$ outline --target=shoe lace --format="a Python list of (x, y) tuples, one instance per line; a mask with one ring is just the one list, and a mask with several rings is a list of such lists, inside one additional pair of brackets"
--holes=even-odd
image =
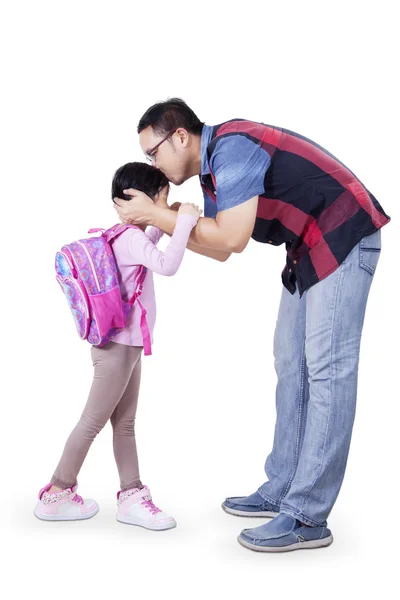
[(151, 512), (151, 514), (156, 514), (161, 511), (158, 507), (157, 508), (149, 497), (144, 497), (142, 502), (141, 503), (143, 506)]
[(84, 503), (84, 501), (82, 497), (75, 493), (75, 494), (72, 499), (73, 502), (76, 502), (83, 505)]

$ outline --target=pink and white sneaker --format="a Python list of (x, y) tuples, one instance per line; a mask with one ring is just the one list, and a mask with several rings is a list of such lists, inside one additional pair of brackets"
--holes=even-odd
[(153, 504), (149, 488), (145, 486), (141, 489), (135, 488), (118, 492), (117, 496), (118, 504), (117, 520), (123, 523), (136, 525), (153, 530), (164, 530), (174, 528), (177, 524), (174, 518), (167, 515)]
[(67, 521), (88, 519), (94, 516), (100, 510), (98, 505), (93, 499), (85, 500), (76, 493), (77, 485), (58, 492), (49, 492), (53, 484), (50, 483), (39, 491), (39, 500), (34, 510), (35, 516), (41, 520), (54, 521)]

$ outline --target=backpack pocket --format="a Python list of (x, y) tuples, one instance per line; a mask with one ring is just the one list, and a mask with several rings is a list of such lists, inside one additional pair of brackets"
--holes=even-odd
[(72, 314), (73, 316), (77, 331), (81, 339), (87, 339), (90, 321), (89, 309), (85, 291), (82, 284), (77, 279), (70, 277), (57, 275), (56, 278), (65, 295)]
[(90, 295), (89, 297), (93, 315), (96, 321), (100, 338), (104, 338), (111, 328), (124, 328), (126, 324), (126, 318), (123, 309), (122, 300), (119, 287), (115, 286), (114, 288), (100, 294)]

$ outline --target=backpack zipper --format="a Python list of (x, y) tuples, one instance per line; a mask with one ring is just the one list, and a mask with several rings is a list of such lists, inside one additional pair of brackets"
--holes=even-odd
[(81, 242), (77, 241), (77, 245), (78, 243), (83, 249), (86, 254), (92, 269), (92, 271), (97, 287), (98, 291), (100, 292), (101, 290), (99, 282), (97, 276), (92, 259), (89, 253), (86, 248)]

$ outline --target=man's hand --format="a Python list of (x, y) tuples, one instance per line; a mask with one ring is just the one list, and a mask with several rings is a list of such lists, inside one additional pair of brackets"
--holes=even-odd
[(126, 189), (128, 190), (123, 190), (125, 194), (132, 196), (132, 200), (128, 201), (118, 198), (114, 198), (115, 205), (114, 206), (122, 222), (136, 224), (149, 224), (152, 218), (154, 209), (154, 202), (147, 195), (140, 191), (132, 189)]

